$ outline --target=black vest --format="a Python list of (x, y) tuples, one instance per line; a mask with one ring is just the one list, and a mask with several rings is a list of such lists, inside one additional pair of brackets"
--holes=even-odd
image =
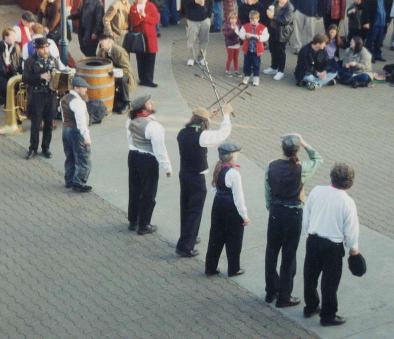
[(180, 172), (200, 173), (208, 168), (207, 155), (207, 147), (201, 147), (199, 143), (199, 139), (202, 132), (201, 129), (197, 129), (196, 127), (184, 127), (179, 133), (177, 137), (179, 147), (180, 155)]
[(74, 94), (69, 93), (63, 97), (60, 102), (63, 118), (63, 127), (73, 128), (77, 128), (76, 120), (75, 117), (75, 113), (71, 110), (70, 106), (70, 102), (74, 99), (76, 98)]
[(227, 173), (230, 169), (232, 167), (225, 167), (220, 171), (216, 185), (216, 194), (215, 198), (218, 198), (223, 199), (233, 204), (234, 202), (233, 196), (232, 193), (232, 189), (227, 187), (225, 183), (225, 177)]
[(269, 163), (268, 181), (271, 191), (271, 205), (282, 205), (295, 206), (301, 204), (301, 199), (300, 195), (303, 187), (301, 179), (301, 171), (302, 169), (300, 164), (294, 164), (287, 160), (280, 159)]

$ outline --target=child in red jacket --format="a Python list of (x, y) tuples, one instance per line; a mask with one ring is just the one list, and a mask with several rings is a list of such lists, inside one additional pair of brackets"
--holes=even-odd
[(250, 77), (253, 71), (253, 86), (259, 86), (259, 77), (261, 60), (261, 56), (264, 52), (264, 42), (268, 41), (269, 37), (268, 30), (265, 25), (259, 23), (260, 16), (259, 12), (252, 10), (249, 14), (250, 22), (242, 26), (239, 36), (243, 41), (244, 63), (243, 69), (244, 75), (243, 83), (248, 84)]

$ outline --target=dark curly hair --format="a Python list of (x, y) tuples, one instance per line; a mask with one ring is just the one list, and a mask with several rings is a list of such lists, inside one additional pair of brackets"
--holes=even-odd
[(336, 188), (345, 190), (350, 189), (353, 185), (355, 174), (354, 169), (349, 165), (345, 163), (336, 163), (331, 170), (330, 174), (331, 180), (332, 185)]

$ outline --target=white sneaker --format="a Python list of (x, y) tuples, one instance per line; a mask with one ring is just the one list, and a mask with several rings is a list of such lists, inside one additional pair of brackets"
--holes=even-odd
[(194, 60), (192, 59), (188, 59), (187, 62), (187, 66), (193, 66), (194, 64)]
[(254, 76), (253, 79), (253, 86), (259, 86), (259, 77), (258, 76)]
[(275, 76), (274, 75), (273, 79), (278, 81), (283, 79), (284, 77), (284, 73), (282, 72), (277, 72)]
[(243, 81), (242, 80), (243, 84), (247, 85), (249, 81), (250, 76), (249, 78), (249, 76), (244, 76)]
[(277, 70), (270, 67), (263, 70), (263, 72), (264, 74), (269, 75), (276, 75), (278, 71)]

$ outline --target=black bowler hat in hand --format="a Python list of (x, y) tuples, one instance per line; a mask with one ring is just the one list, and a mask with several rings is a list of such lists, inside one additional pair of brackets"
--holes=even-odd
[(366, 262), (364, 258), (361, 254), (356, 254), (358, 255), (353, 255), (349, 256), (348, 261), (349, 269), (353, 275), (360, 277), (364, 275), (365, 274), (367, 269), (366, 264)]

